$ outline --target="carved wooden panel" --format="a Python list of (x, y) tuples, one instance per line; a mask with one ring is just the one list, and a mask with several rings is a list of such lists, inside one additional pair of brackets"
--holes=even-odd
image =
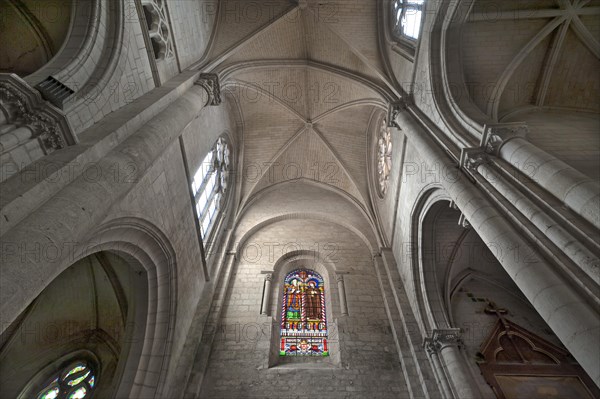
[(527, 399), (566, 398), (589, 399), (600, 398), (600, 391), (586, 373), (566, 351), (548, 342), (510, 321), (505, 319), (500, 319), (480, 349), (484, 359), (479, 362), (479, 366), (486, 381), (500, 399)]

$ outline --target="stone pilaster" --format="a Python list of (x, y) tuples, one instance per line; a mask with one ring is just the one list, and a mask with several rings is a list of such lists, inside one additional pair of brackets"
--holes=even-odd
[(338, 273), (337, 275), (336, 273), (336, 280), (338, 288), (338, 291), (340, 303), (340, 311), (343, 316), (347, 316), (348, 314), (348, 308), (346, 298), (346, 296), (344, 278), (342, 273)]

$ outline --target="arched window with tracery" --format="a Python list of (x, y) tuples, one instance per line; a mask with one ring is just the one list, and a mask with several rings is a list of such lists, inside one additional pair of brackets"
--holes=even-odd
[(311, 270), (303, 269), (298, 269), (287, 274), (284, 281), (281, 322), (281, 333), (280, 356), (329, 356), (327, 340), (327, 325), (325, 305), (325, 290), (323, 278), (317, 273)]
[(404, 39), (415, 40), (419, 38), (423, 16), (423, 12), (425, 0), (394, 0), (392, 3), (392, 19), (393, 33), (397, 38)]
[(78, 399), (91, 398), (94, 389), (97, 383), (97, 376), (94, 367), (89, 363), (85, 361), (77, 361), (55, 373), (42, 388), (37, 396), (37, 399)]
[(203, 240), (207, 240), (225, 204), (226, 194), (228, 186), (228, 182), (230, 162), (230, 148), (227, 142), (223, 138), (219, 138), (213, 147), (208, 153), (194, 176), (192, 184), (192, 190), (194, 194), (196, 209), (196, 214), (200, 223), (200, 229)]

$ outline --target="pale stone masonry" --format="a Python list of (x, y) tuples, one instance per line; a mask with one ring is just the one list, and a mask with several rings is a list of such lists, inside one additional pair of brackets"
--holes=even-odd
[[(365, 0), (233, 0), (5, 1), (0, 7), (0, 135), (0, 398), (68, 397), (71, 393), (98, 398), (313, 398), (492, 399), (516, 390), (533, 393), (551, 383), (558, 396), (600, 397), (600, 85), (600, 49), (595, 38), (600, 14), (594, 2), (549, 0), (545, 2), (425, 0), (415, 39), (392, 30), (401, 15), (405, 24), (417, 23), (406, 2)], [(320, 276), (309, 285), (285, 285), (286, 275), (304, 269)], [(76, 380), (75, 366), (87, 367), (96, 378)], [(215, 150), (216, 141), (229, 145), (229, 154)], [(490, 357), (487, 344), (504, 349)], [(543, 349), (519, 335), (525, 330)], [(230, 166), (215, 174), (215, 164)]]

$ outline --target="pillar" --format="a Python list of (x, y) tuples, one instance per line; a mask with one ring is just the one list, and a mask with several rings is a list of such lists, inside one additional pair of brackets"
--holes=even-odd
[(505, 198), (542, 233), (563, 252), (591, 278), (596, 283), (600, 281), (600, 259), (549, 215), (526, 196), (512, 185), (494, 169), (493, 165), (487, 162), (475, 163), (476, 167), (471, 171), (480, 175), (496, 190)]
[(596, 227), (600, 229), (600, 185), (594, 180), (590, 178), (526, 140), (527, 127), (521, 124), (502, 124), (486, 126), (482, 140), (482, 146), (486, 152), (492, 154), (509, 163), (541, 187), (561, 201), (573, 211)]
[(441, 393), (443, 398), (452, 398), (452, 391), (440, 360), (438, 350), (430, 338), (426, 338), (424, 343), (424, 347), (432, 365), (434, 374), (440, 388)]
[(462, 355), (461, 350), (460, 329), (436, 329), (432, 331), (431, 337), (425, 339), (424, 345), (436, 371), (439, 380), (442, 386), (442, 390), (447, 397), (461, 399), (479, 399), (481, 395), (466, 364), (466, 358)]
[[(80, 241), (94, 238), (85, 238), (101, 223), (115, 203), (125, 196), (146, 173), (167, 148), (177, 139), (187, 125), (194, 120), (206, 105), (213, 102), (219, 91), (216, 76), (205, 78), (181, 93), (178, 99), (117, 146), (93, 166), (100, 177), (91, 184), (84, 174), (75, 178), (42, 206), (30, 214), (3, 236), (3, 245), (1, 249), (2, 265), (2, 278), (0, 282), (0, 332), (4, 331), (41, 291), (54, 278), (72, 263), (73, 251), (85, 243)], [(136, 165), (135, 170), (128, 179), (114, 179), (114, 165)], [(51, 258), (39, 256), (42, 248), (58, 248), (60, 256)]]
[[(451, 178), (441, 179), (442, 186), (470, 223), (472, 227), (486, 244), (512, 279), (534, 307), (593, 380), (600, 381), (600, 360), (595, 352), (588, 349), (596, 347), (600, 339), (600, 314), (574, 286), (566, 284), (562, 274), (523, 237), (489, 201), (482, 192), (461, 171)], [(438, 163), (448, 170), (456, 170), (455, 162), (429, 138), (430, 133), (423, 128), (409, 110), (395, 114), (395, 121), (407, 138), (410, 145), (429, 163)]]

